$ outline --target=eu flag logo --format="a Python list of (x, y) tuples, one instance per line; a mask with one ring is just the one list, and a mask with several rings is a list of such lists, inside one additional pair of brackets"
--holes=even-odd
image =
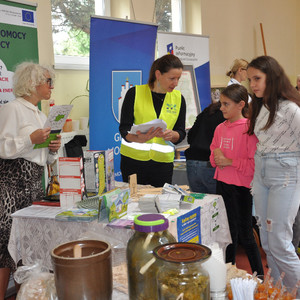
[(22, 20), (23, 22), (34, 23), (34, 16), (33, 11), (23, 10), (22, 11)]
[(174, 54), (173, 47), (173, 43), (171, 43), (167, 45), (167, 53), (170, 54)]

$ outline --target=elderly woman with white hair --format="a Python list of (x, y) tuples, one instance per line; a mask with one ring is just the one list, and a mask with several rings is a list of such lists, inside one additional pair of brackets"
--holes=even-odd
[(40, 144), (46, 141), (50, 133), (51, 128), (43, 128), (47, 117), (38, 109), (38, 103), (44, 99), (49, 101), (53, 87), (54, 72), (52, 68), (28, 62), (18, 65), (13, 78), (13, 89), (16, 99), (0, 107), (0, 225), (1, 229), (0, 242), (0, 299), (4, 299), (9, 279), (10, 273), (15, 270), (16, 266), (7, 249), (12, 223), (11, 214), (20, 209), (31, 205), (34, 201), (39, 200), (43, 197), (42, 180), (42, 176), (45, 165), (53, 163), (57, 157), (57, 151), (61, 145), (61, 136), (57, 134), (57, 139), (50, 142), (48, 148), (34, 149), (35, 144)]

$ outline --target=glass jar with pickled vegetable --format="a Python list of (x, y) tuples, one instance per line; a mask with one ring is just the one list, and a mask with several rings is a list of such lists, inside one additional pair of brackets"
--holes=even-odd
[(134, 220), (134, 225), (135, 233), (128, 242), (127, 247), (127, 261), (128, 273), (129, 299), (133, 300), (137, 299), (142, 300), (153, 300), (157, 299), (156, 276), (156, 272), (155, 259), (153, 255), (153, 249), (160, 245), (162, 245), (177, 241), (174, 237), (168, 230), (169, 222), (165, 217), (159, 214), (147, 214), (136, 216)]
[(170, 244), (159, 246), (153, 250), (153, 253), (156, 258), (157, 272), (157, 282), (158, 296), (160, 300), (172, 299), (189, 300), (210, 300), (210, 281), (208, 272), (202, 268), (201, 263), (210, 257), (211, 253), (210, 249), (200, 244), (188, 243), (170, 243)]

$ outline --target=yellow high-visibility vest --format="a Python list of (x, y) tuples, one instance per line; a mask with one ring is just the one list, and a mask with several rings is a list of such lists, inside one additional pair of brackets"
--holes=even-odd
[[(167, 143), (164, 139), (156, 137), (144, 143), (126, 142), (123, 138), (122, 140), (120, 153), (125, 156), (138, 160), (145, 161), (152, 160), (166, 163), (173, 162), (174, 158), (174, 147)], [(136, 125), (148, 122), (157, 118), (152, 98), (151, 91), (148, 85), (141, 85), (139, 86), (135, 86), (136, 90), (134, 108), (134, 123)], [(181, 93), (177, 90), (173, 90), (172, 92), (166, 94), (159, 118), (163, 120), (167, 123), (167, 128), (172, 130), (178, 118), (181, 106)]]

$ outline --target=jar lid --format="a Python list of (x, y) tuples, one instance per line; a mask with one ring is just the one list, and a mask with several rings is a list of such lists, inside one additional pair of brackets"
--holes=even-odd
[(194, 243), (187, 243), (184, 242), (180, 243), (171, 243), (163, 245), (156, 247), (153, 251), (154, 255), (158, 258), (169, 262), (180, 263), (192, 263), (198, 261), (203, 261), (207, 259), (211, 256), (211, 249), (203, 245)]
[(145, 232), (155, 232), (162, 231), (167, 229), (169, 224), (168, 219), (166, 219), (163, 215), (157, 214), (145, 214), (141, 215), (137, 215), (134, 219), (134, 228), (136, 231)]

